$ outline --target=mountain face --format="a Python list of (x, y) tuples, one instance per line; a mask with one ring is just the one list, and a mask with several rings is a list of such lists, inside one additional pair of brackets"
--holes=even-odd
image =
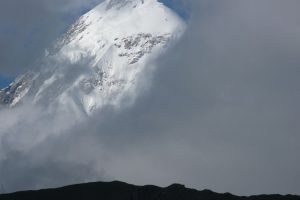
[(165, 188), (154, 186), (137, 186), (115, 181), (107, 183), (103, 182), (91, 183), (69, 186), (61, 188), (44, 190), (35, 191), (19, 192), (11, 194), (6, 194), (0, 195), (0, 200), (36, 200), (40, 199), (47, 200), (59, 199), (86, 200), (92, 200), (96, 199), (107, 200), (299, 200), (300, 196), (290, 195), (283, 196), (281, 195), (263, 195), (244, 197), (235, 196), (229, 193), (222, 194), (213, 192), (209, 190), (198, 191), (193, 189), (185, 188), (186, 187), (177, 183)]
[(152, 62), (181, 36), (185, 29), (185, 23), (172, 11), (156, 0), (107, 0), (78, 19), (62, 37), (46, 50), (45, 54), (36, 64), (38, 70), (21, 75), (8, 87), (0, 90), (0, 103), (13, 107), (27, 99), (34, 104), (44, 106), (46, 109), (73, 113), (77, 116), (89, 115), (95, 111), (107, 105), (115, 107), (119, 107), (123, 103), (131, 103), (137, 94), (139, 84), (145, 72), (153, 68)]

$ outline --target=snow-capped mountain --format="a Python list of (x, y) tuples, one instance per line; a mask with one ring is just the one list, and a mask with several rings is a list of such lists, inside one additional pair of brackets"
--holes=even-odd
[(0, 90), (0, 102), (13, 107), (29, 97), (34, 104), (44, 105), (48, 110), (71, 111), (76, 115), (90, 114), (95, 110), (107, 105), (120, 106), (122, 102), (131, 102), (136, 96), (139, 78), (156, 58), (160, 55), (175, 41), (181, 36), (185, 29), (185, 23), (171, 10), (156, 0), (107, 0), (102, 3), (78, 19), (63, 36), (47, 49), (43, 58), (38, 62), (39, 70), (21, 75), (7, 88)]

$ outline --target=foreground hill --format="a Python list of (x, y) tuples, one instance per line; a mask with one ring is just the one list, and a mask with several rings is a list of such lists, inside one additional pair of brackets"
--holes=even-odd
[(165, 188), (154, 186), (137, 186), (115, 181), (113, 182), (99, 182), (73, 185), (55, 189), (49, 189), (34, 191), (27, 191), (0, 195), (0, 200), (57, 200), (61, 199), (72, 200), (300, 200), (300, 196), (288, 195), (284, 196), (280, 195), (264, 195), (244, 197), (235, 196), (229, 193), (222, 194), (213, 192), (208, 190), (198, 191), (193, 189), (185, 188), (183, 185), (175, 184)]

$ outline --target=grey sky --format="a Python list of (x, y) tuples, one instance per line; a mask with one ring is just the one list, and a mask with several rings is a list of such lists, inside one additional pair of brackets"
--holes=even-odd
[(0, 67), (2, 76), (15, 76), (31, 67), (31, 66), (38, 56), (42, 55), (45, 48), (55, 40), (69, 25), (81, 13), (97, 4), (100, 0), (50, 0), (4, 0), (0, 2)]
[[(102, 112), (85, 123), (59, 134), (53, 135), (40, 144), (33, 144), (30, 139), (40, 135), (47, 137), (47, 133), (53, 132), (48, 116), (42, 116), (36, 108), (20, 108), (12, 113), (0, 113), (1, 118), (13, 123), (15, 115), (31, 112), (17, 125), (13, 131), (3, 137), (2, 144), (6, 158), (0, 165), (4, 183), (8, 190), (13, 190), (54, 186), (83, 181), (116, 179), (138, 184), (156, 184), (165, 186), (174, 182), (179, 182), (198, 189), (208, 188), (220, 192), (231, 192), (239, 194), (280, 193), (300, 193), (300, 171), (299, 140), (300, 96), (299, 87), (300, 61), (299, 57), (300, 47), (300, 15), (298, 11), (300, 2), (296, 0), (254, 0), (250, 1), (230, 0), (223, 1), (211, 0), (185, 1), (191, 10), (188, 30), (181, 42), (159, 60), (157, 62), (158, 67), (153, 76), (145, 77), (150, 83), (149, 88), (141, 94), (134, 106), (120, 111), (111, 111), (108, 107), (106, 113)], [(39, 36), (45, 44), (52, 40), (63, 28), (65, 23), (55, 18), (52, 22), (55, 32)], [(16, 55), (18, 59), (23, 59), (22, 51), (12, 50), (0, 55), (5, 57), (1, 61), (9, 63), (9, 56)], [(43, 4), (46, 13), (70, 13), (68, 7), (52, 12), (53, 5), (61, 5), (54, 3), (50, 5)], [(3, 73), (14, 73), (24, 70), (17, 67), (3, 68)], [(11, 24), (20, 24), (19, 18), (6, 20), (0, 17), (0, 21)], [(29, 30), (37, 24), (34, 16), (28, 20)], [(36, 55), (36, 50), (27, 52), (32, 58)], [(1, 34), (0, 41), (9, 41)], [(17, 48), (12, 40), (11, 48)], [(42, 1), (33, 1), (35, 6)]]

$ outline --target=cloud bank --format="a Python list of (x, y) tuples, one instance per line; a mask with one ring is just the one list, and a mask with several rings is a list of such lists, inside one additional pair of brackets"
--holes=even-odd
[(299, 193), (300, 178), (299, 135), (300, 126), (297, 120), (300, 116), (299, 69), (300, 36), (299, 22), (298, 1), (261, 0), (247, 1), (229, 0), (222, 2), (216, 1), (185, 1), (191, 12), (188, 30), (182, 40), (156, 63), (157, 69), (151, 77), (145, 75), (149, 89), (142, 92), (133, 106), (118, 110), (107, 108), (86, 121), (76, 125), (71, 116), (61, 116), (56, 118), (26, 104), (12, 111), (5, 110), (0, 113), (1, 122), (0, 127), (0, 177), (6, 191), (58, 186), (75, 182), (116, 179), (138, 184), (156, 184), (164, 186), (177, 182), (200, 189), (208, 188), (220, 192), (232, 192), (238, 194), (281, 193)]

